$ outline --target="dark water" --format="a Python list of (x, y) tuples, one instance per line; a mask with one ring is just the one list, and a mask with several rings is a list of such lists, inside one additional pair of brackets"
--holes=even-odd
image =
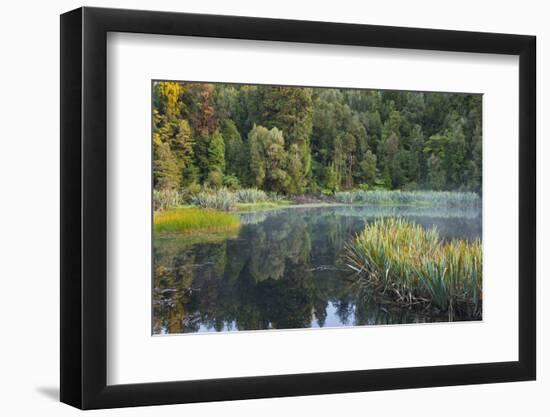
[(463, 210), (407, 208), (340, 207), (290, 208), (275, 211), (241, 214), (243, 226), (235, 237), (210, 237), (209, 242), (202, 242), (184, 236), (155, 238), (154, 246), (153, 309), (153, 334), (325, 327), (441, 321), (446, 318), (421, 316), (406, 309), (389, 310), (381, 305), (362, 302), (350, 282), (349, 273), (338, 262), (343, 246), (369, 222), (378, 216), (399, 216), (408, 218), (426, 227), (436, 226), (444, 239), (460, 238), (472, 239), (481, 237), (481, 215), (478, 209)]

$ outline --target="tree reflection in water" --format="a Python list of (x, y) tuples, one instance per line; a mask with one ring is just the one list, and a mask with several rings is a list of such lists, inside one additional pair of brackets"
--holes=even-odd
[[(153, 334), (223, 331), (320, 327), (405, 323), (446, 320), (444, 317), (423, 317), (408, 310), (392, 309), (365, 298), (351, 284), (346, 272), (337, 264), (343, 245), (364, 227), (365, 222), (384, 214), (371, 209), (343, 207), (324, 207), (320, 208), (291, 208), (270, 212), (243, 214), (242, 227), (237, 237), (217, 240), (209, 239), (203, 243), (192, 243), (188, 237), (157, 237), (154, 241), (153, 312)], [(429, 228), (435, 224), (444, 238), (475, 238), (481, 236), (481, 219), (478, 212), (416, 211), (412, 213), (393, 208), (389, 215), (402, 214)]]

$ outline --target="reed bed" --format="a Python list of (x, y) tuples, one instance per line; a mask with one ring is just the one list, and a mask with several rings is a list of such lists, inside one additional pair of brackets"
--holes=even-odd
[(456, 317), (481, 318), (482, 294), (482, 247), (480, 241), (453, 240), (446, 242), (441, 240), (436, 229), (425, 230), (421, 226), (399, 218), (378, 219), (366, 226), (344, 250), (344, 263), (354, 274), (358, 285), (365, 293), (387, 299), (402, 306), (432, 308), (448, 314), (451, 320)]
[(253, 188), (246, 188), (233, 191), (223, 187), (218, 189), (205, 189), (196, 194), (191, 197), (191, 203), (202, 208), (210, 208), (225, 211), (233, 211), (235, 210), (271, 207), (275, 207), (286, 202), (276, 194), (272, 193), (268, 195), (266, 192)]
[(357, 190), (359, 191), (336, 192), (334, 196), (339, 203), (351, 204), (380, 205), (422, 205), (436, 207), (481, 207), (481, 200), (478, 194), (471, 192), (428, 191), (367, 191)]
[(190, 208), (178, 208), (154, 213), (154, 231), (160, 233), (180, 233), (189, 234), (202, 232), (209, 233), (225, 232), (239, 229), (240, 223), (238, 216), (230, 213), (218, 211), (210, 209)]
[(247, 188), (243, 189), (240, 189), (235, 192), (238, 203), (253, 203), (266, 202), (269, 198), (266, 192), (253, 188)]
[(191, 198), (192, 203), (202, 208), (226, 211), (230, 211), (235, 210), (238, 201), (235, 193), (224, 187), (216, 190), (205, 190), (198, 193)]
[(153, 190), (153, 206), (155, 211), (164, 210), (181, 205), (183, 201), (182, 195), (179, 191), (175, 190)]

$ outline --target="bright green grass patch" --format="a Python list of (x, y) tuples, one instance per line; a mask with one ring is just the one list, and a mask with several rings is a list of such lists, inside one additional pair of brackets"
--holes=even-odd
[(356, 274), (357, 282), (366, 293), (388, 298), (403, 306), (421, 305), (434, 307), (448, 314), (450, 318), (457, 317), (465, 317), (476, 318), (481, 316), (482, 292), (482, 246), (480, 241), (453, 240), (448, 242), (441, 240), (436, 229), (426, 230), (421, 226), (402, 219), (391, 218), (378, 220), (366, 226), (345, 249), (344, 261), (348, 268)]
[(154, 230), (158, 233), (184, 233), (188, 234), (197, 233), (210, 233), (225, 232), (239, 229), (240, 223), (238, 216), (225, 212), (210, 209), (192, 208), (178, 208), (154, 213)]

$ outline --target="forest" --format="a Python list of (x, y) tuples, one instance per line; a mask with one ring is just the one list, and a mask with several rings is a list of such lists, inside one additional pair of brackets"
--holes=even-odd
[(482, 96), (477, 94), (393, 91), (188, 82), (154, 81), (152, 85), (153, 115), (153, 178), (155, 191), (195, 189), (200, 187), (231, 189), (251, 188), (291, 196), (321, 193), (329, 195), (339, 191), (356, 190), (399, 190), (472, 191), (481, 194), (482, 174)]

